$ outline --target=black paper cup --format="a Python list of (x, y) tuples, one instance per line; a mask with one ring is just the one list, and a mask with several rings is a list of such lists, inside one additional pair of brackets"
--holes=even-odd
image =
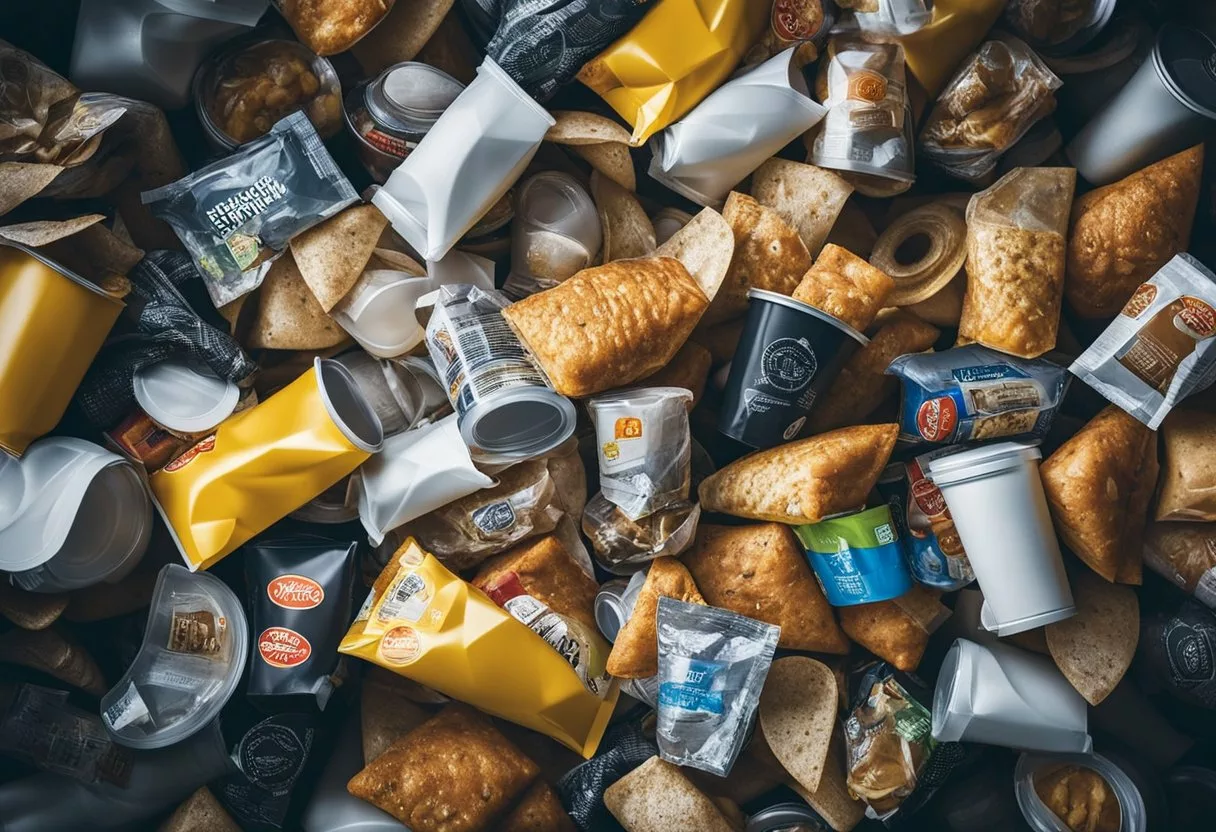
[(826, 391), (850, 357), (869, 340), (843, 322), (807, 304), (775, 292), (751, 288), (747, 294), (750, 300), (746, 323), (729, 371), (719, 418), (719, 431), (753, 448), (769, 448), (801, 436), (816, 399)]

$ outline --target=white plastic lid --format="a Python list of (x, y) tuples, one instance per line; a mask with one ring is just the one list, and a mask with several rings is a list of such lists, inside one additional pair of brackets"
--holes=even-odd
[(935, 459), (930, 462), (926, 474), (929, 480), (940, 487), (989, 476), (1021, 466), (1026, 463), (1041, 459), (1042, 454), (1036, 443), (1018, 442), (1002, 442)]
[(184, 433), (197, 433), (211, 430), (232, 414), (240, 398), (240, 389), (235, 383), (218, 377), (203, 366), (182, 360), (170, 359), (136, 371), (133, 381), (135, 400), (152, 420), (169, 430)]

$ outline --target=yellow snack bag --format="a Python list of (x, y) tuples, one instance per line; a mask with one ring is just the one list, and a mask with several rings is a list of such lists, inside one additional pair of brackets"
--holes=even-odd
[(687, 113), (736, 70), (743, 55), (768, 26), (771, 4), (760, 0), (660, 0), (632, 30), (583, 67), (577, 78), (605, 99), (634, 129), (631, 142), (636, 147)]
[(978, 47), (1006, 6), (1007, 0), (935, 0), (931, 21), (924, 28), (898, 39), (904, 47), (907, 68), (927, 92), (934, 99), (966, 57)]
[(617, 685), (611, 684), (602, 697), (589, 692), (567, 660), (535, 633), (477, 589), (447, 569), (411, 537), (398, 550), (378, 578), (361, 611), (339, 646), (339, 653), (357, 656), (489, 713), (543, 733), (588, 758), (595, 753), (618, 697)]
[(382, 426), (347, 370), (335, 361), (316, 359), (314, 367), (261, 403), (224, 421), (210, 434), (149, 478), (150, 488), (156, 505), (191, 570), (208, 568), (247, 541), (335, 484), (379, 450), (383, 440)]

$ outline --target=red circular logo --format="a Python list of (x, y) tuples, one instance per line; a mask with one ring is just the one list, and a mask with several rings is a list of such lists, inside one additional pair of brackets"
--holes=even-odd
[(1177, 315), (1183, 324), (1201, 339), (1212, 337), (1216, 332), (1216, 310), (1200, 299), (1190, 296), (1181, 297), (1184, 309)]
[(923, 438), (931, 442), (939, 442), (946, 441), (953, 434), (958, 422), (957, 407), (954, 401), (949, 397), (940, 397), (923, 402), (918, 410), (916, 418), (918, 429)]
[(264, 662), (273, 667), (286, 668), (300, 665), (310, 657), (312, 651), (310, 643), (303, 635), (284, 627), (270, 627), (263, 631), (258, 640), (258, 650)]
[(421, 655), (421, 645), (417, 632), (409, 626), (399, 626), (388, 631), (382, 636), (379, 647), (380, 654), (387, 661), (393, 664), (407, 664), (416, 660)]
[(286, 609), (303, 610), (315, 608), (323, 602), (325, 595), (323, 588), (315, 581), (307, 577), (293, 574), (287, 574), (275, 578), (268, 583), (266, 590), (270, 601), (276, 605)]
[(926, 478), (913, 482), (911, 490), (914, 498), (923, 513), (930, 518), (946, 515), (946, 506), (943, 494), (937, 486)]

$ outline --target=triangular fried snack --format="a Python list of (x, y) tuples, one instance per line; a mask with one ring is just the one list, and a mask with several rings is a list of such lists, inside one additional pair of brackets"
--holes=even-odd
[(1139, 603), (1135, 592), (1130, 588), (1104, 582), (1088, 570), (1077, 570), (1071, 582), (1077, 613), (1073, 617), (1045, 626), (1046, 640), (1051, 656), (1062, 673), (1090, 705), (1098, 705), (1113, 691), (1130, 666), (1136, 650), (1139, 634)]
[(1109, 405), (1042, 463), (1040, 473), (1055, 527), (1063, 542), (1099, 575), (1114, 583), (1121, 575), (1128, 582), (1139, 583), (1142, 538), (1147, 521), (1148, 498), (1156, 482), (1157, 454), (1156, 434), (1116, 405)]
[(898, 433), (898, 424), (852, 426), (746, 455), (702, 481), (698, 491), (703, 509), (749, 518), (797, 525), (817, 522), (827, 516), (863, 506), (893, 450)]
[(388, 222), (387, 218), (374, 205), (356, 205), (346, 209), (311, 229), (296, 236), (290, 242), (291, 253), (303, 279), (325, 312), (330, 312), (354, 286), (361, 276)]
[(803, 551), (789, 527), (775, 523), (741, 526), (700, 525), (693, 549), (681, 558), (708, 604), (781, 627), (778, 647), (843, 655), (848, 652), (848, 642), (836, 622), (832, 609), (811, 572)]
[(653, 561), (629, 619), (618, 633), (607, 661), (607, 673), (619, 678), (647, 678), (658, 673), (658, 652), (656, 619), (658, 600), (661, 595), (689, 603), (706, 604), (689, 572), (675, 557), (663, 556)]

